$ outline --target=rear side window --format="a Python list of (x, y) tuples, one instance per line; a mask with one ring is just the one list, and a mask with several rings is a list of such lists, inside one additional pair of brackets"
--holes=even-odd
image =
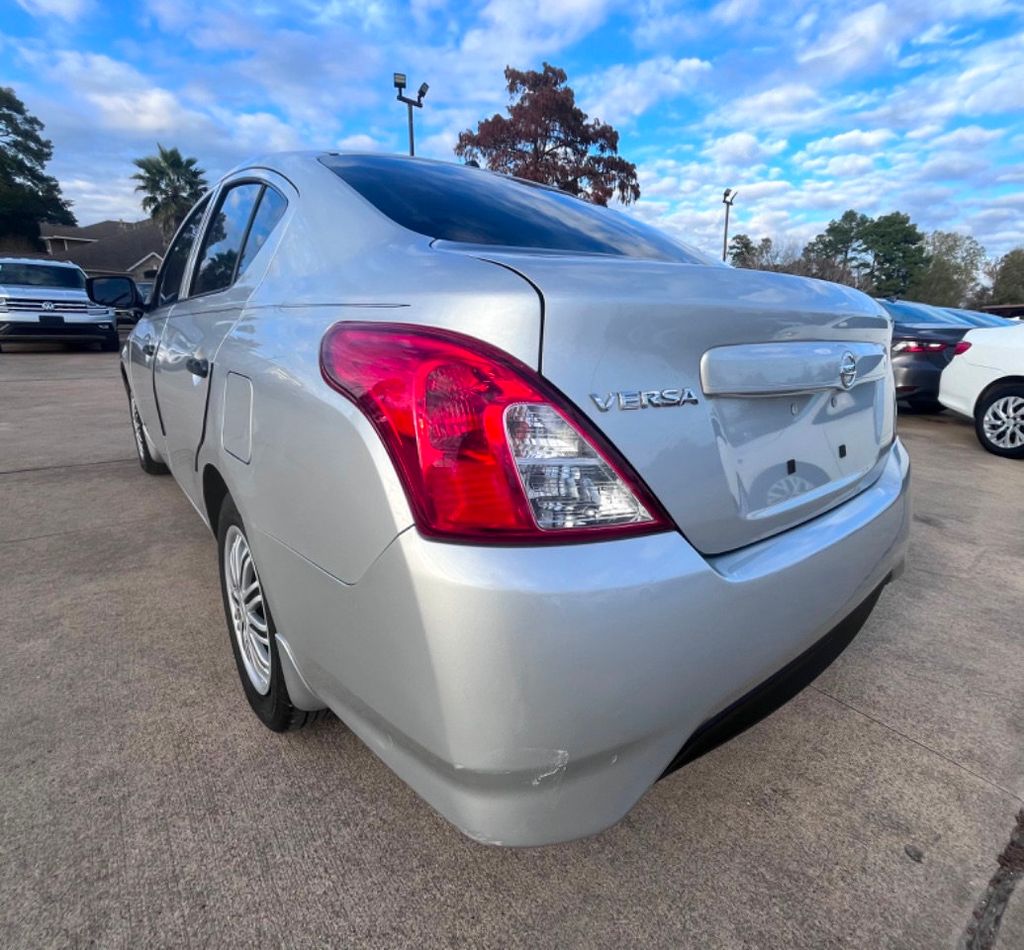
[(209, 195), (198, 203), (189, 214), (181, 230), (167, 252), (157, 284), (153, 302), (154, 307), (166, 306), (177, 301), (183, 276), (192, 245), (198, 236), (200, 224), (209, 201)]
[(386, 156), (324, 155), (319, 160), (379, 210), (401, 226), (436, 239), (477, 244), (601, 254), (686, 263), (712, 263), (711, 259), (694, 249), (679, 244), (657, 230), (622, 213), (587, 202), (551, 188), (466, 166)]
[(222, 195), (207, 229), (193, 279), (191, 293), (197, 295), (225, 289), (233, 282), (249, 225), (263, 186), (259, 183), (247, 182), (228, 188)]
[(238, 270), (239, 274), (243, 273), (264, 244), (282, 217), (287, 206), (286, 200), (272, 187), (266, 186), (252, 221), (242, 254)]

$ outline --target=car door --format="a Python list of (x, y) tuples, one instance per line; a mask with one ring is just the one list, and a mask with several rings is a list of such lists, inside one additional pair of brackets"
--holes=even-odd
[(155, 390), (165, 434), (165, 459), (184, 491), (201, 511), (202, 492), (197, 467), (198, 451), (204, 438), (208, 401), (219, 348), (254, 289), (244, 278), (259, 227), (252, 227), (275, 204), (285, 205), (284, 199), (261, 179), (247, 178), (224, 183), (214, 197), (213, 209), (205, 222), (202, 239), (192, 261), (181, 297), (168, 314), (156, 357)]
[(158, 347), (167, 317), (178, 300), (191, 251), (199, 234), (211, 198), (207, 194), (188, 214), (167, 251), (146, 309), (129, 336), (128, 367), (129, 383), (142, 419), (152, 442), (163, 456), (164, 450), (164, 434), (155, 395), (153, 372)]

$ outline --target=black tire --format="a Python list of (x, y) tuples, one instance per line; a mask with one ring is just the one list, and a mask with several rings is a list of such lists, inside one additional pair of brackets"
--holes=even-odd
[(104, 352), (118, 352), (120, 348), (120, 339), (117, 333), (115, 333), (103, 339), (100, 349)]
[[(266, 627), (269, 650), (269, 673), (267, 690), (263, 692), (258, 689), (243, 660), (240, 638), (237, 634), (233, 614), (235, 608), (229, 590), (229, 584), (225, 566), (225, 556), (229, 535), (235, 537), (234, 532), (239, 532), (248, 549), (246, 529), (239, 513), (230, 496), (226, 496), (221, 507), (217, 526), (218, 548), (218, 561), (222, 595), (228, 634), (242, 687), (249, 704), (260, 721), (272, 731), (283, 732), (301, 728), (326, 716), (327, 710), (306, 711), (296, 708), (291, 701), (284, 678), (280, 656), (275, 636), (276, 629), (264, 591), (260, 590), (262, 601), (260, 612)], [(254, 578), (259, 583), (258, 572), (253, 561)]]
[(141, 468), (148, 474), (156, 476), (169, 474), (169, 470), (166, 465), (153, 459), (148, 446), (148, 440), (143, 423), (133, 396), (129, 390), (128, 394), (130, 419), (132, 426), (137, 455)]
[[(985, 429), (985, 418), (994, 403), (1009, 398), (1024, 399), (1024, 383), (1009, 383), (996, 386), (989, 390), (977, 404), (974, 417), (976, 433), (981, 446), (991, 453), (1005, 458), (1024, 459), (1024, 443), (1013, 446), (1005, 446), (994, 443)], [(1016, 428), (1019, 433), (1024, 427), (1024, 418)], [(1024, 409), (1016, 408), (1019, 418)]]

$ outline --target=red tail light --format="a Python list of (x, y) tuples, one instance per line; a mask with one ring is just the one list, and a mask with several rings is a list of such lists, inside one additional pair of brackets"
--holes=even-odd
[(893, 344), (892, 349), (893, 353), (930, 353), (941, 352), (947, 348), (947, 343), (935, 341), (903, 340)]
[(576, 541), (670, 530), (672, 522), (629, 466), (595, 429), (567, 403), (566, 399), (529, 367), (489, 344), (449, 331), (398, 324), (343, 322), (331, 327), (321, 345), (321, 371), (327, 383), (356, 403), (375, 427), (396, 466), (421, 533), (442, 539), (530, 543)]
[(962, 340), (956, 344), (954, 350), (954, 356), (960, 355), (966, 352), (971, 348), (972, 344), (966, 340)]

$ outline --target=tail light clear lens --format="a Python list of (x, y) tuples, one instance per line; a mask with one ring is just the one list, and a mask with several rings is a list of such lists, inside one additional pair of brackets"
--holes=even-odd
[(567, 400), (535, 372), (506, 353), (480, 341), (448, 331), (404, 325), (347, 322), (337, 324), (327, 332), (321, 347), (321, 369), (326, 382), (358, 405), (378, 431), (398, 471), (419, 528), (422, 534), (443, 539), (522, 543), (565, 542), (671, 530), (671, 521), (625, 462)]
[(966, 352), (971, 348), (972, 344), (968, 341), (962, 340), (955, 345), (954, 352), (954, 356), (960, 355)]
[(573, 426), (550, 405), (542, 403), (514, 403), (505, 410), (507, 438), (524, 492), (529, 502), (535, 523), (543, 530), (559, 530), (607, 525), (644, 524), (653, 521), (651, 514), (626, 483)]

